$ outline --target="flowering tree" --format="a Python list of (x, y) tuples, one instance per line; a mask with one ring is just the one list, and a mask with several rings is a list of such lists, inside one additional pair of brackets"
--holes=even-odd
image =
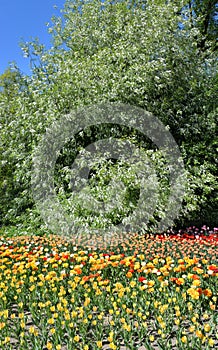
[[(16, 83), (17, 88), (16, 93), (10, 92), (10, 99), (7, 97), (12, 84), (4, 88), (4, 92), (0, 93), (0, 113), (2, 121), (1, 152), (0, 161), (2, 166), (1, 179), (2, 195), (0, 201), (2, 223), (8, 223), (27, 220), (29, 214), (36, 216), (30, 188), (32, 154), (48, 126), (55, 120), (80, 107), (106, 102), (122, 103), (142, 108), (156, 115), (170, 131), (179, 146), (183, 156), (188, 176), (187, 191), (179, 220), (180, 223), (195, 217), (197, 220), (203, 211), (205, 215), (217, 207), (217, 185), (215, 176), (216, 162), (214, 152), (217, 148), (217, 142), (215, 138), (217, 111), (216, 95), (217, 79), (217, 59), (213, 45), (205, 45), (202, 51), (203, 41), (199, 42), (199, 34), (203, 40), (203, 31), (200, 20), (200, 1), (197, 8), (192, 2), (178, 1), (147, 1), (145, 5), (140, 1), (131, 2), (127, 1), (78, 1), (66, 1), (62, 17), (54, 17), (50, 30), (53, 47), (48, 51), (38, 41), (22, 45), (24, 55), (37, 62), (33, 68), (31, 77), (20, 77)], [(97, 140), (111, 136), (111, 129), (105, 126), (98, 129), (94, 127), (88, 128), (76, 136), (75, 144), (64, 148), (57, 162), (55, 179), (57, 192), (63, 202), (66, 198), (59, 189), (64, 187), (67, 177), (66, 169), (68, 161), (77, 154), (80, 149)], [(118, 137), (131, 140), (147, 151), (153, 152), (153, 161), (166, 189), (167, 174), (163, 170), (162, 157), (145, 137), (128, 128), (114, 125), (113, 132)], [(102, 170), (94, 169), (102, 179), (121, 170), (124, 165), (102, 164)], [(137, 187), (130, 191), (126, 206), (138, 201)], [(162, 208), (150, 219), (154, 223), (162, 214)], [(81, 216), (87, 216), (87, 212), (79, 211)], [(193, 10), (198, 20), (193, 21)], [(206, 39), (210, 40), (209, 31)], [(210, 26), (210, 33), (214, 32)], [(103, 190), (98, 187), (97, 192)]]

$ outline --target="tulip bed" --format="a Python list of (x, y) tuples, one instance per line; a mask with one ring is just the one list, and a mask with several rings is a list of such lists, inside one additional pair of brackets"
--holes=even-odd
[(175, 234), (147, 236), (132, 234), (120, 243), (108, 247), (78, 246), (62, 237), (53, 235), (42, 237), (36, 236), (0, 237), (0, 349), (34, 350), (51, 349), (63, 350), (126, 349), (172, 349), (218, 349), (218, 309), (217, 304), (218, 258), (218, 234), (217, 229), (210, 231), (204, 228), (199, 233), (192, 229)]

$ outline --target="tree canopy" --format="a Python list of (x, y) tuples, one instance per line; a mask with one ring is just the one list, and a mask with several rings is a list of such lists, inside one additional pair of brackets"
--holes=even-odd
[[(44, 46), (36, 41), (22, 46), (25, 55), (38, 62), (33, 69), (31, 78), (16, 72), (7, 71), (0, 77), (0, 109), (1, 127), (0, 184), (1, 188), (0, 211), (0, 219), (3, 224), (26, 222), (32, 218), (40, 224), (31, 192), (31, 177), (32, 155), (42, 136), (51, 123), (78, 108), (106, 102), (127, 104), (141, 108), (152, 113), (159, 118), (170, 131), (180, 148), (184, 160), (188, 178), (187, 190), (178, 222), (182, 224), (188, 221), (205, 219), (215, 224), (217, 216), (217, 188), (216, 175), (217, 159), (215, 154), (217, 150), (217, 43), (217, 6), (215, 1), (128, 1), (93, 1), (76, 0), (66, 1), (62, 17), (54, 17), (50, 30), (53, 45), (50, 50), (45, 50)], [(74, 144), (64, 148), (57, 162), (55, 180), (57, 193), (61, 202), (66, 203), (69, 189), (65, 185), (69, 176), (69, 160), (76, 156), (81, 148), (97, 140), (114, 135), (135, 142), (147, 152), (155, 165), (158, 173), (163, 193), (158, 209), (151, 218), (151, 223), (155, 224), (164, 213), (164, 204), (167, 199), (167, 171), (163, 170), (163, 157), (148, 139), (130, 129), (117, 126), (102, 128), (92, 127), (77, 135)], [(107, 176), (112, 177), (126, 169), (126, 165), (118, 162), (109, 165), (102, 162), (102, 168), (93, 170), (95, 182), (93, 191), (97, 197), (104, 193)], [(129, 184), (129, 190), (125, 206), (137, 205), (139, 188), (137, 184), (131, 188), (132, 178), (129, 174), (126, 179), (121, 175), (122, 181)], [(91, 214), (79, 205), (76, 198), (73, 203), (76, 215), (86, 222)], [(114, 216), (117, 220), (129, 211), (116, 210), (106, 218), (112, 221)]]

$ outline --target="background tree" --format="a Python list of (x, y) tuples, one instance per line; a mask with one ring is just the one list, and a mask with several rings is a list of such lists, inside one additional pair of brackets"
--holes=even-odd
[[(25, 79), (25, 89), (19, 89), (16, 95), (7, 105), (10, 110), (7, 124), (3, 123), (3, 145), (8, 150), (1, 155), (1, 164), (6, 161), (13, 165), (13, 180), (17, 185), (17, 192), (7, 189), (6, 195), (14, 199), (8, 204), (7, 213), (2, 214), (2, 222), (12, 222), (14, 218), (22, 222), (27, 219), (27, 213), (34, 214), (34, 204), (31, 198), (30, 186), (32, 153), (46, 129), (53, 121), (57, 120), (67, 113), (80, 107), (105, 102), (120, 102), (140, 107), (153, 113), (167, 126), (179, 145), (183, 155), (189, 178), (187, 192), (179, 220), (180, 225), (191, 219), (200, 220), (203, 212), (203, 220), (215, 225), (217, 216), (211, 217), (210, 212), (217, 213), (217, 185), (215, 176), (216, 158), (213, 151), (217, 149), (216, 131), (217, 123), (217, 57), (213, 46), (205, 44), (204, 55), (199, 54), (200, 19), (194, 21), (189, 8), (186, 16), (187, 2), (147, 1), (145, 5), (140, 1), (135, 1), (133, 6), (129, 1), (100, 2), (96, 0), (90, 2), (78, 1), (66, 1), (62, 18), (54, 17), (53, 24), (49, 30), (52, 36), (53, 48), (47, 51), (39, 44), (35, 42), (23, 47), (25, 54), (38, 59), (39, 64), (34, 68), (32, 77)], [(111, 130), (103, 127), (99, 129), (90, 128), (77, 136), (74, 146), (64, 148), (56, 166), (56, 180), (57, 192), (63, 203), (68, 195), (59, 190), (67, 180), (70, 160), (77, 155), (81, 148), (96, 140), (111, 135)], [(161, 173), (162, 163), (161, 156), (147, 139), (128, 128), (112, 127), (117, 137), (129, 138), (151, 153), (160, 175), (165, 183), (168, 174)], [(119, 164), (109, 166), (102, 164), (101, 179), (108, 173), (114, 174), (113, 166), (118, 173), (125, 165)], [(163, 215), (164, 199), (152, 222)], [(7, 100), (2, 99), (1, 114), (3, 116)], [(88, 215), (77, 207), (75, 202), (75, 208), (81, 217)], [(96, 196), (102, 191), (103, 186), (96, 189)], [(191, 4), (197, 14), (200, 9)], [(22, 212), (26, 213), (24, 218), (18, 218)]]
[(201, 52), (205, 52), (209, 47), (213, 51), (217, 51), (218, 47), (218, 41), (217, 43), (218, 33), (218, 4), (216, 0), (198, 0), (192, 1), (190, 0), (187, 5), (189, 11), (189, 15), (192, 27), (193, 28), (198, 28), (199, 32), (197, 39), (198, 47)]
[[(25, 77), (21, 73), (19, 69), (15, 66), (10, 66), (0, 77), (0, 126), (1, 130), (0, 145), (0, 163), (1, 161), (0, 172), (0, 222), (9, 223), (16, 221), (16, 216), (20, 214), (27, 207), (26, 199), (22, 198), (26, 205), (19, 207), (17, 199), (21, 197), (23, 189), (22, 183), (16, 180), (16, 171), (20, 164), (19, 163), (21, 155), (24, 152), (25, 144), (20, 143), (20, 131), (22, 134), (22, 129), (18, 131), (15, 126), (17, 118), (21, 118), (22, 117), (17, 115), (19, 104), (19, 97), (27, 88), (27, 82)], [(18, 140), (16, 137), (16, 132), (18, 132)], [(19, 127), (21, 127), (21, 123), (19, 123)], [(14, 157), (16, 153), (18, 157)], [(7, 219), (9, 215), (10, 220)]]

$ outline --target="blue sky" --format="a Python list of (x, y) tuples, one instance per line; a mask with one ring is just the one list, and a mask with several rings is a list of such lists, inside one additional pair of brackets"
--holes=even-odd
[[(46, 23), (51, 23), (51, 17), (54, 15), (59, 15), (61, 10), (64, 6), (65, 0), (0, 0), (0, 74), (2, 74), (9, 65), (9, 62), (15, 61), (23, 73), (30, 75), (29, 60), (24, 58), (19, 43), (21, 41), (31, 41), (32, 38), (38, 37), (40, 42), (48, 47), (50, 46), (50, 36), (47, 31)], [(57, 9), (54, 9), (54, 5), (57, 5)]]

